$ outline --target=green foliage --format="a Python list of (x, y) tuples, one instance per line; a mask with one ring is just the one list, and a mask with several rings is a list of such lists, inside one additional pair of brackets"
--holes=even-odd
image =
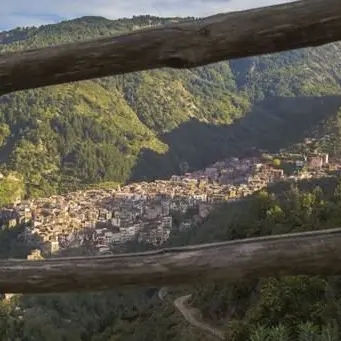
[(271, 340), (282, 341), (289, 341), (290, 338), (289, 337), (287, 329), (281, 324), (278, 324), (280, 325), (270, 328), (268, 332), (270, 341)]
[(329, 323), (325, 326), (323, 326), (321, 331), (319, 339), (322, 341), (338, 341), (340, 336), (339, 331), (336, 325), (335, 324), (333, 325)]
[(102, 183), (90, 185), (87, 187), (90, 189), (117, 189), (119, 186), (119, 184), (114, 182), (102, 182)]
[[(227, 339), (278, 340), (303, 339), (308, 340), (337, 339), (340, 328), (340, 303), (341, 283), (339, 278), (318, 276), (289, 276), (260, 279), (249, 283), (244, 282), (232, 284), (221, 282), (210, 285), (206, 284), (198, 285), (193, 294), (193, 303), (212, 323), (227, 326)], [(196, 244), (215, 241), (237, 239), (285, 233), (340, 227), (341, 220), (339, 191), (341, 180), (337, 178), (328, 178), (328, 180), (317, 180), (301, 182), (296, 186), (285, 184), (279, 184), (256, 194), (245, 201), (223, 205), (211, 214), (202, 225), (198, 226), (196, 230), (178, 234), (176, 240), (178, 244), (185, 243)], [(242, 330), (248, 331), (247, 335), (242, 334)]]
[(10, 204), (23, 197), (25, 192), (25, 187), (23, 182), (23, 178), (20, 175), (16, 174), (10, 174), (7, 176), (2, 177), (4, 178), (0, 178), (0, 206), (2, 206)]
[(257, 326), (253, 331), (251, 334), (250, 339), (250, 341), (267, 341), (269, 340), (269, 336), (268, 331), (265, 326)]
[[(308, 276), (288, 276), (238, 282), (233, 284), (224, 282), (202, 283), (193, 288), (186, 288), (186, 292), (190, 291), (193, 295), (192, 305), (199, 308), (207, 321), (225, 330), (226, 339), (231, 341), (260, 340), (268, 341), (309, 340), (338, 340), (341, 318), (341, 281), (339, 277)], [(0, 303), (0, 313), (4, 315), (1, 320), (0, 335), (25, 340), (68, 340), (96, 341), (128, 339), (136, 341), (147, 340), (174, 340), (179, 339), (203, 341), (208, 337), (198, 332), (193, 333), (169, 301), (160, 301), (157, 296), (157, 290), (147, 288), (98, 293), (79, 293), (63, 295), (26, 295), (18, 296), (9, 303)], [(186, 243), (199, 243), (203, 241), (223, 240), (334, 227), (341, 224), (340, 201), (336, 189), (340, 187), (341, 179), (324, 180), (298, 183), (298, 187), (281, 184), (260, 192), (244, 202), (231, 203), (220, 207), (210, 215), (204, 223), (192, 231), (180, 232), (169, 241), (171, 245)], [(28, 246), (19, 237), (23, 230), (23, 226), (16, 229), (4, 229), (0, 234), (0, 248), (2, 257), (24, 257), (34, 245)], [(127, 245), (128, 251), (140, 251), (142, 246), (131, 243)]]
[(275, 159), (272, 161), (274, 166), (278, 168), (279, 167), (281, 166), (281, 161), (279, 159)]
[(10, 134), (10, 129), (8, 125), (4, 123), (1, 123), (0, 126), (0, 148), (3, 145)]
[[(341, 44), (332, 44), (315, 50), (309, 49), (220, 63), (191, 70), (155, 70), (14, 93), (0, 98), (0, 165), (6, 175), (0, 182), (0, 206), (13, 201), (20, 195), (43, 196), (84, 187), (113, 186), (134, 179), (151, 179), (203, 167), (222, 158), (241, 155), (253, 149), (263, 151), (265, 161), (271, 161), (270, 152), (283, 148), (308, 150), (303, 142), (305, 137), (317, 137), (315, 146), (336, 156), (341, 155), (340, 82), (339, 56), (341, 52)], [(0, 340), (100, 341), (109, 340), (206, 340), (207, 336), (192, 332), (170, 304), (158, 301), (156, 289), (139, 289), (129, 291), (60, 295), (25, 295), (16, 297), (12, 303), (0, 302)], [(205, 318), (227, 328), (227, 339), (232, 341), (263, 340), (337, 340), (341, 317), (341, 282), (339, 278), (297, 276), (293, 277), (263, 279), (249, 283), (214, 283), (193, 287), (193, 304), (201, 310)], [(193, 231), (174, 235), (169, 244), (190, 244), (335, 227), (340, 225), (341, 185), (329, 180), (328, 186), (305, 184), (290, 188), (285, 184), (261, 192), (248, 200), (220, 207)], [(1, 53), (127, 32), (180, 19), (165, 19), (147, 16), (133, 18), (112, 21), (96, 17), (87, 17), (38, 28), (17, 29), (1, 35)], [(32, 246), (27, 246), (20, 238), (21, 229), (4, 229), (0, 233), (0, 250), (3, 257), (25, 257)], [(331, 327), (326, 323), (334, 320), (336, 325)], [(87, 251), (73, 250), (69, 253)], [(279, 167), (278, 160), (272, 160)]]
[(307, 323), (299, 325), (298, 328), (298, 339), (301, 341), (315, 341), (317, 338), (318, 332), (318, 328), (311, 323), (312, 322), (307, 322)]
[(248, 324), (240, 320), (230, 320), (227, 326), (227, 330), (225, 335), (225, 339), (227, 340), (236, 341), (243, 341), (248, 339), (250, 333)]
[[(189, 70), (178, 71), (168, 69), (141, 72), (20, 92), (0, 97), (0, 166), (23, 174), (27, 196), (46, 196), (52, 193), (68, 191), (103, 182), (123, 183), (130, 180), (152, 179), (202, 167), (227, 156), (238, 156), (251, 148), (273, 150), (300, 142), (320, 126), (332, 131), (330, 139), (323, 142), (323, 149), (334, 150), (339, 143), (334, 143), (341, 134), (332, 128), (341, 104), (339, 93), (338, 71), (330, 72), (330, 68), (338, 63), (337, 53), (340, 49), (340, 43), (316, 50), (304, 50), (221, 63)], [(183, 19), (141, 16), (130, 19), (110, 20), (98, 17), (87, 17), (37, 28), (19, 28), (0, 35), (2, 52), (19, 50), (123, 33)]]

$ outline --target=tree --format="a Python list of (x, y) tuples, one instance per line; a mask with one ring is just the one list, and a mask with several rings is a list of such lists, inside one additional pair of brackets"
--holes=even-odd
[(277, 326), (270, 328), (268, 332), (270, 341), (288, 341), (289, 339), (288, 333), (286, 328), (282, 325), (281, 324)]
[[(250, 336), (250, 341), (272, 341), (269, 337), (269, 332), (265, 326), (259, 325), (253, 331)], [(276, 341), (278, 341), (277, 339)]]
[(326, 326), (322, 327), (320, 338), (321, 341), (338, 341), (340, 335), (337, 327), (338, 326), (329, 324)]
[(310, 322), (308, 322), (298, 326), (298, 340), (301, 341), (317, 341), (319, 333), (318, 332), (318, 328)]
[(244, 341), (248, 339), (249, 337), (249, 325), (246, 323), (240, 320), (231, 320), (228, 324), (227, 329), (225, 335), (225, 339), (231, 341)]
[(281, 166), (281, 160), (276, 158), (275, 160), (274, 158), (272, 162), (275, 167), (278, 168)]

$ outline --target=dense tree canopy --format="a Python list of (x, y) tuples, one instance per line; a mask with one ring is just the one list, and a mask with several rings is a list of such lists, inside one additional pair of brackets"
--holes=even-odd
[[(341, 282), (339, 277), (310, 276), (291, 276), (270, 278), (231, 284), (223, 281), (201, 284), (191, 287), (170, 289), (169, 300), (160, 301), (157, 294), (158, 288), (148, 288), (98, 293), (87, 293), (56, 295), (22, 295), (0, 303), (0, 311), (2, 315), (0, 330), (3, 339), (38, 340), (87, 340), (91, 341), (128, 339), (129, 340), (175, 340), (179, 338), (189, 340), (207, 340), (208, 336), (197, 330), (192, 330), (171, 303), (173, 299), (182, 294), (192, 293), (191, 305), (200, 309), (207, 322), (225, 331), (228, 340), (335, 340), (339, 340), (340, 322)], [(311, 181), (299, 183), (298, 185), (282, 184), (256, 194), (245, 201), (223, 205), (215, 210), (203, 223), (186, 232), (173, 232), (167, 245), (181, 245), (275, 234), (338, 227), (341, 222), (341, 178), (328, 181)], [(0, 234), (0, 246), (2, 257), (24, 257), (34, 245), (28, 245), (19, 237), (23, 227), (13, 229), (4, 229)], [(144, 250), (144, 246), (130, 243), (126, 246), (128, 251)]]
[[(91, 184), (112, 181), (121, 183), (134, 179), (152, 179), (182, 172), (182, 164), (188, 164), (187, 171), (203, 167), (224, 157), (238, 155), (254, 147), (275, 150), (294, 145), (310, 134), (318, 133), (331, 137), (323, 143), (323, 148), (338, 154), (339, 129), (334, 124), (341, 101), (338, 95), (340, 90), (339, 57), (341, 44), (333, 44), (323, 47), (220, 63), (195, 69), (178, 71), (166, 69), (135, 73), (14, 93), (0, 98), (0, 167), (9, 171), (19, 171), (24, 178), (25, 193), (30, 196), (40, 196), (62, 191), (67, 191)], [(6, 52), (121, 33), (145, 27), (183, 19), (143, 16), (113, 21), (98, 17), (87, 17), (37, 28), (20, 28), (7, 32), (0, 33), (0, 51)]]
[[(240, 156), (252, 150), (269, 152), (287, 148), (305, 152), (304, 137), (317, 137), (314, 146), (337, 157), (341, 156), (340, 93), (340, 44), (333, 44), (315, 49), (307, 49), (279, 54), (226, 62), (187, 71), (164, 70), (151, 71), (13, 93), (0, 98), (0, 169), (3, 176), (0, 180), (0, 206), (23, 196), (43, 196), (62, 191), (67, 191), (97, 183), (112, 184), (138, 179), (152, 179), (204, 167), (213, 162), (229, 156)], [(161, 302), (157, 296), (157, 288), (139, 290), (61, 295), (24, 295), (0, 302), (0, 340), (100, 341), (109, 340), (207, 340), (208, 336), (189, 327), (169, 302)], [(293, 277), (262, 279), (249, 283), (226, 284), (222, 282), (188, 288), (173, 288), (171, 298), (190, 291), (193, 295), (192, 305), (200, 309), (207, 321), (226, 331), (227, 340), (338, 340), (341, 326), (340, 312), (341, 282), (339, 278), (297, 276)], [(173, 233), (167, 244), (180, 245), (341, 226), (341, 184), (329, 179), (318, 183), (302, 183), (297, 187), (281, 184), (260, 193), (248, 200), (220, 207), (211, 214), (203, 224), (186, 233)], [(120, 33), (180, 19), (141, 17), (113, 21), (96, 17), (87, 17), (38, 28), (22, 28), (0, 34), (0, 51), (5, 52)], [(3, 229), (0, 234), (1, 257), (25, 257), (34, 245), (27, 245), (20, 237), (20, 229)], [(143, 245), (127, 245), (130, 251), (144, 249)]]

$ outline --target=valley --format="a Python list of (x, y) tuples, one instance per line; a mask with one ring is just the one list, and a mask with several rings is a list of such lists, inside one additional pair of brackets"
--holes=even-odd
[[(300, 143), (307, 137), (339, 136), (339, 109), (341, 105), (339, 60), (336, 56), (340, 52), (341, 44), (335, 43), (321, 48), (300, 50), (266, 56), (236, 60), (188, 70), (179, 71), (166, 69), (141, 72), (14, 93), (0, 97), (0, 170), (4, 175), (15, 173), (20, 180), (20, 189), (29, 199), (71, 192), (104, 182), (114, 182), (122, 185), (132, 182), (168, 179), (173, 175), (181, 175), (184, 163), (191, 172), (205, 168), (218, 161), (234, 157), (244, 157), (252, 150), (265, 150), (273, 154)], [(86, 17), (38, 28), (19, 29), (4, 33), (0, 51), (5, 52), (127, 32), (139, 27), (161, 24), (175, 19), (143, 16), (114, 21), (93, 17)], [(0, 205), (6, 202), (8, 197), (15, 197), (17, 191), (9, 189), (0, 198)], [(325, 143), (321, 151), (333, 154), (332, 143)]]
[(93, 189), (74, 192), (42, 198), (21, 200), (20, 196), (15, 203), (0, 208), (0, 220), (3, 226), (14, 227), (21, 224), (25, 224), (23, 236), (28, 243), (32, 240), (40, 240), (40, 248), (49, 256), (57, 252), (86, 245), (99, 254), (109, 254), (123, 248), (126, 242), (137, 240), (156, 246), (164, 244), (174, 230), (181, 232), (192, 228), (201, 223), (218, 204), (239, 201), (260, 191), (277, 182), (289, 181), (294, 183), (300, 180), (322, 178), (341, 170), (341, 162), (329, 158), (328, 154), (313, 154), (309, 155), (291, 154), (254, 156), (247, 158), (232, 158), (217, 162), (203, 170), (181, 175), (174, 175), (168, 180), (157, 180), (153, 182), (140, 182), (114, 188)]
[[(160, 69), (13, 93), (0, 98), (0, 254), (2, 258), (30, 258), (72, 256), (142, 251), (151, 249), (338, 227), (341, 223), (341, 58), (341, 43), (335, 43), (321, 47), (229, 61), (189, 70)], [(104, 292), (43, 295), (4, 295), (0, 303), (0, 340), (9, 341), (150, 341), (180, 340), (193, 341), (216, 340), (206, 329), (218, 331), (219, 338), (231, 341), (314, 340), (339, 341), (341, 328), (341, 282), (339, 277), (317, 276), (276, 277), (241, 283), (198, 283), (189, 287), (170, 288), (170, 303), (160, 299), (160, 288), (139, 288)], [(85, 17), (36, 28), (20, 28), (0, 33), (0, 53), (118, 34), (182, 19), (139, 16), (129, 19), (110, 20), (100, 17)], [(200, 319), (192, 320), (200, 312)]]

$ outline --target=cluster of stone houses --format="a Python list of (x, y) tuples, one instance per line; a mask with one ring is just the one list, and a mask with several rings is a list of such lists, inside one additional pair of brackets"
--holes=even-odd
[(240, 199), (249, 195), (265, 187), (270, 183), (285, 179), (284, 173), (282, 169), (277, 169), (268, 164), (262, 164), (259, 158), (254, 157), (241, 159), (237, 158), (232, 158), (218, 162), (203, 170), (192, 173), (188, 173), (183, 176), (173, 176), (171, 179), (172, 182), (181, 183), (190, 182), (195, 185), (201, 195), (205, 195), (208, 202), (213, 203), (224, 201)]
[[(100, 253), (108, 252), (112, 245), (118, 245), (135, 238), (154, 244), (161, 244), (168, 238), (172, 228), (172, 212), (177, 211), (184, 213), (191, 207), (199, 204), (202, 199), (206, 200), (206, 196), (193, 198), (182, 195), (169, 196), (165, 193), (156, 195), (152, 192), (145, 191), (141, 194), (131, 191), (132, 187), (128, 186), (121, 191), (113, 190), (96, 190), (80, 191), (61, 196), (21, 201), (20, 203), (5, 207), (0, 210), (0, 219), (11, 227), (19, 223), (27, 223), (25, 230), (25, 238), (30, 239), (38, 236), (46, 253), (54, 253), (62, 249), (79, 246), (90, 241)], [(200, 212), (205, 217), (205, 207)]]
[[(135, 238), (154, 244), (162, 244), (169, 236), (173, 227), (172, 214), (176, 212), (185, 213), (191, 208), (196, 208), (198, 213), (180, 224), (179, 229), (188, 229), (197, 221), (207, 216), (214, 205), (221, 202), (237, 200), (247, 196), (263, 188), (272, 182), (282, 180), (285, 176), (282, 169), (275, 168), (270, 164), (263, 164), (259, 158), (231, 158), (212, 165), (204, 170), (186, 174), (182, 176), (172, 176), (170, 180), (160, 180), (152, 182), (143, 182), (130, 184), (115, 190), (104, 189), (80, 191), (51, 197), (28, 200), (24, 200), (10, 206), (4, 207), (0, 210), (0, 221), (14, 227), (17, 223), (27, 223), (25, 237), (39, 236), (47, 252), (54, 253), (61, 249), (79, 246), (86, 242), (91, 242), (100, 253), (108, 252), (112, 248)], [(328, 156), (314, 155), (309, 158), (309, 165), (317, 168), (328, 163)]]
[(313, 153), (315, 154), (312, 154), (305, 158), (305, 161), (308, 162), (308, 168), (311, 169), (320, 169), (323, 167), (328, 165), (329, 163), (329, 155), (327, 154)]

